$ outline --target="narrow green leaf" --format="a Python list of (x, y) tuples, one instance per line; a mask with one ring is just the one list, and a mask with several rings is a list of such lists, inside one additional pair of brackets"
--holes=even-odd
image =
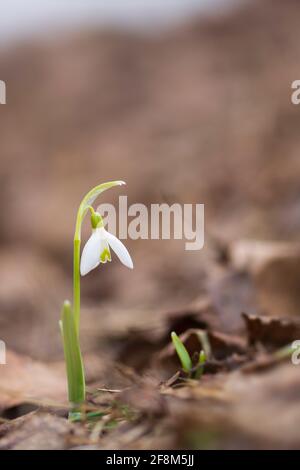
[(192, 366), (192, 362), (189, 354), (187, 350), (182, 342), (175, 332), (171, 332), (171, 338), (175, 349), (182, 365), (183, 370), (187, 373), (191, 372)]
[(202, 346), (202, 348), (205, 354), (206, 358), (206, 359), (210, 358), (212, 354), (211, 349), (211, 347), (208, 335), (206, 331), (197, 330), (196, 333)]
[(198, 364), (195, 373), (195, 379), (200, 379), (203, 373), (204, 369), (204, 364), (206, 363), (207, 357), (204, 351), (205, 350), (201, 350), (199, 354)]
[(66, 366), (68, 383), (69, 401), (75, 405), (79, 405), (85, 401), (85, 386), (84, 371), (78, 336), (70, 303), (65, 300), (63, 307), (60, 325), (63, 341)]
[(206, 355), (204, 351), (205, 350), (201, 350), (199, 354), (199, 365), (204, 365), (206, 361)]

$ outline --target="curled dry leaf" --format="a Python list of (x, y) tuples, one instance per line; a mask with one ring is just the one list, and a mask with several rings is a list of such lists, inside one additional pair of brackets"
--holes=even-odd
[(259, 343), (269, 348), (277, 348), (285, 346), (295, 340), (300, 338), (300, 322), (294, 318), (280, 318), (264, 316), (250, 315), (243, 313), (243, 317), (246, 323), (248, 339), (250, 346)]
[(211, 347), (212, 354), (214, 358), (222, 360), (234, 354), (245, 355), (246, 353), (246, 342), (243, 337), (236, 335), (230, 335), (225, 333), (214, 331), (209, 331), (207, 334), (209, 343)]

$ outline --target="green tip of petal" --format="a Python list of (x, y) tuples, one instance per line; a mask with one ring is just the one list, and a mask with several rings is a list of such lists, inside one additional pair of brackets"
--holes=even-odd
[(106, 263), (107, 261), (111, 261), (111, 254), (109, 248), (105, 248), (102, 252), (100, 256), (100, 260), (102, 263)]

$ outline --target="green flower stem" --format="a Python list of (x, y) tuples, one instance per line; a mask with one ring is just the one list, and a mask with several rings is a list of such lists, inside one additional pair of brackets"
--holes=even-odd
[(74, 311), (73, 311), (76, 330), (79, 337), (80, 314), (80, 250), (81, 240), (74, 238), (73, 253), (73, 307)]

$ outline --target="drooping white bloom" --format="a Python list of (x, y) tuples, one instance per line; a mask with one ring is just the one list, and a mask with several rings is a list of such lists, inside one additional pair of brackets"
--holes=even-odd
[(106, 231), (104, 227), (94, 228), (89, 239), (83, 249), (81, 257), (80, 270), (82, 277), (95, 268), (101, 263), (105, 263), (111, 260), (110, 248), (113, 250), (121, 262), (127, 267), (131, 269), (133, 268), (133, 263), (130, 254), (122, 242), (112, 234)]

